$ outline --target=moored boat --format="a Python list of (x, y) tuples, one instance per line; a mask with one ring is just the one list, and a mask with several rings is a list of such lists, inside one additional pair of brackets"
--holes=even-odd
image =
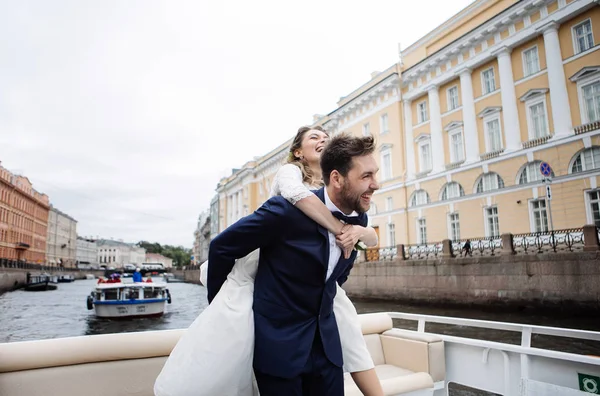
[(27, 283), (24, 287), (24, 291), (42, 291), (57, 290), (57, 280), (56, 276), (48, 275), (50, 274), (32, 275), (28, 274)]
[(166, 303), (171, 303), (171, 295), (165, 283), (156, 283), (150, 279), (144, 282), (124, 283), (119, 279), (114, 278), (109, 280), (100, 279), (91, 293), (87, 298), (87, 306), (88, 310), (94, 309), (97, 317), (114, 319), (118, 318), (151, 317), (160, 316), (164, 314)]
[(57, 282), (60, 283), (68, 283), (73, 282), (75, 281), (75, 277), (72, 275), (60, 275), (59, 277), (58, 275)]

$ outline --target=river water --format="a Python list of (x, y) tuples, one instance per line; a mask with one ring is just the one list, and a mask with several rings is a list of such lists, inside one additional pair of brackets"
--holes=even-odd
[[(169, 287), (172, 297), (172, 304), (168, 305), (165, 315), (159, 318), (119, 320), (96, 319), (93, 310), (86, 309), (86, 298), (96, 284), (96, 280), (78, 280), (72, 283), (59, 284), (58, 289), (54, 291), (38, 292), (27, 292), (20, 290), (6, 293), (0, 296), (0, 343), (74, 336), (187, 328), (207, 305), (206, 290), (203, 286), (183, 283), (170, 283)], [(410, 305), (384, 301), (354, 301), (359, 313), (391, 311), (469, 318), (591, 330), (600, 331), (600, 319), (596, 316), (584, 316), (565, 313), (551, 313), (502, 311), (490, 308), (452, 308)], [(431, 332), (519, 344), (521, 335), (512, 332), (486, 330), (469, 327), (431, 324), (425, 329)], [(599, 343), (558, 338), (536, 336), (533, 340), (533, 346), (586, 354), (600, 354), (600, 347)], [(395, 326), (416, 329), (416, 322), (395, 321)]]

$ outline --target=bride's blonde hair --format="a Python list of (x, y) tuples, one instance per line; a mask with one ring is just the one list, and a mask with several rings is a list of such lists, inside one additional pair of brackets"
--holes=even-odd
[(303, 126), (298, 131), (290, 147), (288, 156), (287, 163), (295, 165), (300, 168), (301, 172), (302, 172), (303, 182), (312, 186), (323, 186), (323, 180), (316, 180), (314, 174), (307, 161), (303, 158), (296, 157), (295, 152), (301, 148), (303, 139), (306, 133), (311, 130), (318, 130), (327, 134), (328, 134), (326, 130), (320, 126), (311, 127)]

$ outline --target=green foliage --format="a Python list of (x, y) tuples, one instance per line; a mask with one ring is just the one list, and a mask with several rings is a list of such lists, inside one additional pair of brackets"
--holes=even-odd
[(157, 242), (153, 243), (146, 241), (140, 241), (137, 245), (145, 249), (147, 253), (155, 253), (160, 254), (166, 257), (173, 259), (173, 266), (185, 266), (190, 265), (190, 260), (192, 253), (191, 249), (188, 249), (182, 246), (161, 245)]

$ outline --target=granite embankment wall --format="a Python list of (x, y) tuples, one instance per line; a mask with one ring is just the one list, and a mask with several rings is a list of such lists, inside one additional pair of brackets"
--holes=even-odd
[(522, 255), (502, 255), (487, 257), (448, 258), (413, 260), (399, 260), (356, 263), (344, 287), (349, 296), (357, 298), (383, 299), (396, 301), (461, 304), (502, 304), (518, 306), (532, 306), (545, 307), (555, 305), (586, 308), (600, 310), (600, 252), (571, 252)]
[[(449, 257), (433, 259), (380, 261), (356, 263), (344, 287), (348, 294), (355, 298), (392, 300), (401, 302), (464, 305), (504, 305), (518, 307), (555, 307), (592, 309), (600, 312), (600, 251), (586, 252), (504, 255), (465, 257)], [(173, 270), (175, 275), (191, 283), (199, 284), (199, 269)]]
[(184, 270), (174, 269), (171, 271), (176, 277), (184, 279), (186, 283), (201, 284), (200, 279), (200, 270), (198, 269), (190, 269)]
[[(33, 275), (37, 275), (42, 272), (38, 270), (10, 268), (0, 268), (0, 294), (23, 287), (26, 283), (26, 275), (28, 271)], [(65, 270), (61, 271), (43, 271), (52, 275), (72, 275), (77, 279), (85, 279), (85, 275), (89, 273), (93, 274), (97, 277), (103, 275), (104, 271), (72, 271)]]

